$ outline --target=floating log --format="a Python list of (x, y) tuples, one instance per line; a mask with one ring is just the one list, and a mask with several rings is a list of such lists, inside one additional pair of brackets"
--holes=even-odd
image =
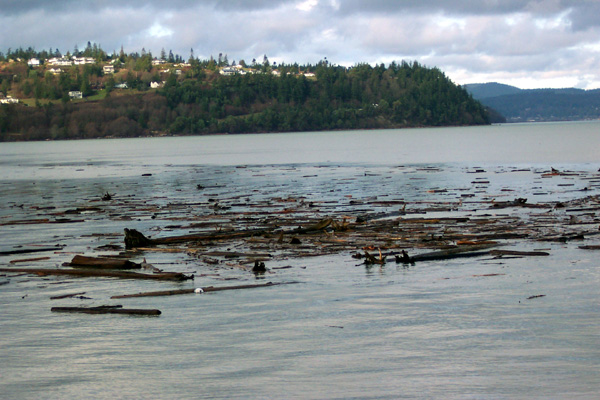
[(438, 251), (407, 257), (400, 258), (400, 261), (404, 263), (412, 263), (422, 261), (429, 261), (450, 259), (482, 256), (491, 254), (489, 248), (497, 245), (491, 244), (489, 245), (481, 245), (460, 247)]
[(85, 292), (79, 292), (77, 293), (67, 294), (63, 295), (50, 297), (51, 300), (55, 300), (59, 299), (70, 298), (78, 296), (81, 296), (87, 293)]
[[(231, 286), (219, 287), (213, 287), (213, 286), (198, 288), (174, 290), (147, 292), (143, 292), (135, 294), (118, 295), (110, 297), (112, 299), (117, 299), (139, 297), (169, 296), (175, 295), (210, 292), (230, 290), (234, 290), (258, 288), (279, 285), (284, 283), (278, 283), (268, 282), (263, 284), (252, 284)], [(291, 284), (296, 282), (287, 282)]]
[(586, 250), (600, 250), (600, 245), (585, 245), (581, 246), (578, 246), (578, 248)]
[(52, 307), (50, 311), (55, 312), (78, 313), (95, 314), (119, 314), (136, 315), (157, 316), (161, 314), (161, 311), (157, 309), (128, 309), (120, 308), (123, 306), (100, 306), (98, 307)]
[(63, 264), (64, 266), (79, 267), (93, 268), (104, 269), (140, 269), (142, 265), (131, 261), (122, 259), (105, 257), (90, 257), (79, 255), (75, 255), (70, 263)]
[(219, 232), (207, 234), (184, 235), (153, 239), (148, 238), (137, 230), (125, 228), (125, 247), (128, 249), (143, 247), (149, 247), (158, 245), (182, 243), (186, 242), (195, 241), (243, 238), (266, 233), (269, 231), (265, 229), (256, 229), (233, 232)]
[(549, 253), (540, 251), (523, 251), (503, 250), (491, 250), (490, 253), (493, 256), (545, 256), (549, 256)]
[(512, 207), (535, 208), (553, 208), (549, 205), (545, 204), (533, 204), (527, 203), (527, 198), (518, 198), (512, 201), (500, 202), (493, 202), (491, 208), (498, 209)]
[[(147, 247), (166, 244), (180, 243), (193, 241), (238, 239), (267, 234), (272, 232), (279, 227), (261, 228), (236, 231), (220, 231), (215, 233), (186, 235), (152, 239), (148, 238), (140, 232), (134, 229), (124, 228), (125, 236), (124, 240), (126, 249), (142, 247)], [(331, 225), (333, 221), (332, 219), (324, 219), (305, 228), (300, 227), (287, 232), (291, 234), (302, 234), (320, 231)]]
[(51, 258), (46, 256), (47, 257), (41, 257), (22, 259), (17, 259), (9, 261), (10, 264), (22, 263), (29, 262), (41, 261), (45, 260), (49, 260)]
[(543, 294), (541, 295), (533, 295), (526, 298), (528, 300), (544, 297), (547, 296)]
[(55, 246), (53, 247), (29, 248), (27, 249), (19, 249), (4, 251), (0, 251), (0, 256), (6, 255), (10, 255), (23, 254), (39, 252), (58, 251), (63, 249), (65, 247), (61, 246)]
[(35, 269), (13, 268), (0, 268), (0, 272), (14, 272), (32, 274), (41, 276), (52, 275), (65, 275), (85, 277), (108, 277), (124, 279), (139, 279), (154, 280), (177, 281), (182, 281), (190, 279), (193, 279), (193, 275), (186, 275), (182, 273), (172, 272), (166, 272), (155, 274), (148, 274), (126, 271), (96, 270), (98, 269)]

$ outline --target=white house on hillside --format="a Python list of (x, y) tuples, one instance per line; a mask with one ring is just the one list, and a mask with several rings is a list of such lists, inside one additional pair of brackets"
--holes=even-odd
[(63, 58), (55, 58), (57, 57), (47, 60), (48, 65), (57, 66), (69, 66), (73, 64), (73, 63), (71, 60)]

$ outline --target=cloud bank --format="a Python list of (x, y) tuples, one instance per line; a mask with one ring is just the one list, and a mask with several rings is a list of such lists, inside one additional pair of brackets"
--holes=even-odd
[(405, 60), (416, 60), (425, 65), (438, 67), (458, 84), (495, 81), (514, 85), (522, 88), (561, 87), (600, 88), (600, 2), (593, 0), (466, 0), (449, 2), (440, 0), (259, 0), (146, 1), (126, 0), (85, 1), (69, 0), (42, 1), (23, 0), (3, 0), (0, 9), (0, 51), (31, 46), (38, 50), (53, 48), (64, 52), (84, 47), (88, 41), (96, 43), (108, 52), (119, 51), (122, 46), (126, 52), (146, 50), (158, 55), (163, 48), (187, 58), (192, 50), (200, 59), (227, 53), (229, 60), (262, 60), (263, 55), (276, 62), (316, 63), (326, 57), (332, 63), (349, 66), (359, 62), (378, 63)]

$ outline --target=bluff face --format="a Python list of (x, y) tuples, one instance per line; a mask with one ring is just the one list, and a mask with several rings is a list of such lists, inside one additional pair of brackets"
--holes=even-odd
[[(225, 74), (219, 70), (194, 66), (186, 71), (168, 74), (160, 88), (153, 88), (132, 74), (128, 74), (125, 89), (116, 89), (117, 81), (102, 91), (105, 96), (85, 97), (81, 100), (70, 100), (63, 95), (61, 101), (40, 102), (37, 98), (35, 105), (9, 104), (0, 107), (0, 140), (34, 140), (109, 137), (130, 137), (171, 134), (181, 135), (224, 133), (277, 132), (351, 129), (391, 128), (488, 124), (490, 120), (486, 109), (463, 88), (452, 83), (439, 69), (422, 67), (417, 62), (375, 66), (360, 64), (351, 68), (335, 66), (322, 62), (314, 66), (279, 66), (276, 70), (264, 69), (255, 73)], [(31, 82), (41, 88), (45, 81)]]

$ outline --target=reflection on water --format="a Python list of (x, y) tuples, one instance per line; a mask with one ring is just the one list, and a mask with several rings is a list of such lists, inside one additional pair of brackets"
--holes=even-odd
[[(598, 391), (600, 275), (594, 253), (577, 249), (581, 243), (520, 243), (521, 250), (546, 249), (551, 257), (497, 260), (480, 258), (432, 262), (406, 267), (394, 264), (365, 268), (347, 254), (284, 260), (265, 278), (272, 281), (300, 283), (267, 288), (159, 298), (126, 299), (119, 303), (132, 308), (159, 308), (163, 313), (159, 318), (49, 313), (52, 306), (116, 304), (111, 295), (225, 283), (210, 275), (180, 284), (52, 277), (0, 276), (0, 393), (7, 398), (301, 398), (305, 399), (490, 398), (594, 398)], [(333, 204), (366, 199), (457, 202), (456, 193), (469, 194), (464, 200), (527, 197), (537, 202), (597, 195), (597, 182), (569, 177), (542, 179), (537, 171), (555, 168), (594, 172), (599, 168), (598, 123), (516, 125), (469, 128), (206, 137), (1, 144), (2, 165), (0, 221), (37, 218), (50, 212), (35, 207), (54, 207), (56, 213), (91, 203), (105, 192), (117, 193), (122, 202), (145, 199), (157, 205), (206, 201), (206, 197), (239, 198), (239, 202), (290, 196)], [(88, 251), (97, 241), (86, 233), (119, 233), (132, 223), (142, 231), (166, 226), (141, 210), (134, 221), (119, 221), (118, 216), (90, 214), (79, 224), (1, 226), (0, 247), (4, 250), (20, 244), (66, 243), (69, 251)], [(168, 265), (168, 269), (202, 274), (208, 267), (201, 263)], [(49, 300), (53, 296), (82, 292), (91, 299)], [(221, 277), (250, 280), (243, 271), (222, 271)], [(52, 255), (46, 266), (57, 266), (73, 255)], [(15, 257), (0, 257), (2, 267)]]

